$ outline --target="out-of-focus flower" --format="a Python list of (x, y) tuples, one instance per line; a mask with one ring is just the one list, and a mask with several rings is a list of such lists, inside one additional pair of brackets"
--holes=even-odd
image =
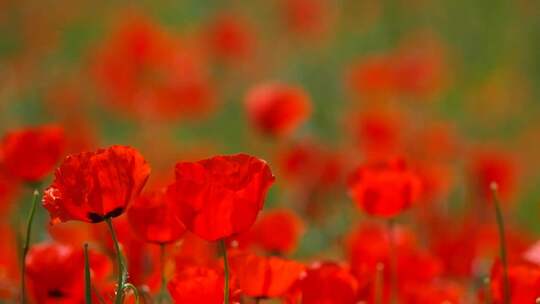
[(0, 246), (0, 300), (15, 300), (19, 295), (18, 290), (20, 271), (20, 267), (17, 247), (16, 234), (5, 222), (0, 224), (0, 234), (2, 237), (2, 242)]
[(249, 121), (260, 133), (272, 136), (282, 137), (290, 134), (301, 124), (307, 120), (311, 112), (311, 102), (309, 97), (305, 91), (299, 87), (275, 83), (265, 83), (253, 87), (246, 95), (245, 102), (247, 117)]
[[(253, 242), (268, 252), (273, 253), (279, 253), (283, 254), (292, 252), (297, 246), (300, 237), (303, 232), (304, 226), (302, 220), (295, 214), (293, 212), (286, 209), (282, 209), (280, 210), (273, 210), (263, 214), (261, 218), (256, 222), (252, 230), (253, 236)], [(275, 232), (279, 229), (279, 233)]]
[(130, 147), (124, 146), (112, 146), (105, 149), (100, 149), (94, 152), (85, 152), (68, 156), (57, 170), (53, 183), (45, 191), (43, 199), (43, 205), (49, 212), (51, 216), (51, 223), (63, 222), (70, 220), (77, 220), (92, 223), (98, 223), (107, 218), (116, 217), (122, 214), (131, 202), (141, 191), (150, 173), (150, 167), (138, 151)]
[[(28, 279), (29, 290), (32, 297), (37, 303), (82, 303), (84, 300), (84, 261), (82, 248), (78, 249), (67, 245), (63, 245), (52, 243), (44, 243), (33, 246), (30, 250), (26, 259), (26, 272)], [(106, 256), (90, 251), (90, 265), (94, 279), (98, 281), (103, 279), (110, 274), (112, 267)]]
[(0, 164), (0, 217), (5, 215), (9, 213), (14, 202), (18, 195), (20, 187), (19, 182), (10, 178), (10, 176)]
[(330, 151), (320, 144), (309, 141), (301, 141), (288, 146), (279, 153), (277, 162), (278, 162), (281, 175), (288, 180), (288, 184), (294, 187), (304, 187), (310, 189), (315, 188), (319, 190), (330, 188), (342, 181), (343, 169), (343, 160), (341, 156), (338, 152)]
[(404, 124), (401, 118), (397, 113), (383, 110), (371, 110), (361, 113), (355, 113), (349, 116), (347, 122), (349, 130), (353, 139), (358, 145), (360, 150), (364, 153), (366, 158), (372, 160), (378, 160), (394, 156), (402, 150), (404, 144), (403, 133)]
[(363, 57), (351, 66), (348, 76), (349, 87), (357, 95), (370, 101), (385, 100), (400, 97), (410, 97), (416, 99), (429, 99), (442, 89), (447, 70), (444, 53), (439, 42), (429, 39), (423, 39), (414, 38), (406, 41), (397, 49), (390, 52)]
[(37, 182), (43, 179), (46, 175), (50, 173), (63, 154), (65, 145), (64, 130), (58, 126), (50, 125), (45, 126), (26, 128), (13, 131), (5, 135), (1, 149), (4, 167), (7, 172), (14, 177), (29, 182)]
[[(329, 304), (354, 304), (358, 302), (359, 285), (357, 281), (347, 269), (339, 265), (329, 262), (315, 263), (307, 268), (305, 276), (298, 282), (298, 286), (301, 297), (301, 303), (306, 304), (328, 303)], [(294, 301), (290, 303), (298, 303)]]
[(214, 18), (208, 28), (206, 35), (206, 41), (211, 53), (216, 57), (228, 63), (235, 63), (247, 61), (254, 55), (256, 41), (255, 36), (249, 23), (240, 16), (223, 13)]
[(179, 240), (185, 230), (183, 223), (179, 221), (172, 211), (172, 207), (166, 199), (166, 189), (160, 189), (148, 193), (144, 193), (135, 200), (128, 210), (127, 215), (131, 226), (137, 236), (148, 242), (163, 244), (173, 242)]
[[(224, 303), (224, 294), (223, 290), (224, 286), (224, 276), (222, 270), (214, 268), (194, 266), (187, 266), (177, 271), (174, 277), (168, 284), (168, 289), (175, 303), (190, 303), (213, 304), (220, 304)], [(238, 294), (234, 285), (230, 285), (230, 291), (231, 301)]]
[(381, 217), (388, 218), (394, 217), (410, 207), (419, 197), (421, 193), (421, 182), (415, 172), (407, 168), (404, 161), (399, 159), (383, 162), (365, 165), (361, 166), (354, 171), (349, 180), (349, 190), (351, 196), (359, 208), (368, 214)]
[(489, 151), (477, 151), (473, 153), (469, 166), (469, 172), (472, 184), (475, 188), (476, 193), (483, 202), (491, 202), (493, 197), (491, 186), (493, 182), (497, 183), (498, 191), (503, 203), (510, 203), (515, 192), (517, 183), (517, 165), (512, 155), (506, 153), (501, 151)]
[(267, 191), (275, 179), (269, 167), (265, 161), (245, 154), (219, 156), (195, 162), (181, 162), (176, 165), (176, 181), (170, 185), (167, 191), (168, 197), (173, 205), (175, 215), (183, 222), (187, 229), (206, 240), (213, 241), (223, 239), (248, 230), (254, 223), (257, 215), (262, 208)]
[(132, 113), (140, 117), (155, 119), (174, 119), (201, 115), (212, 109), (215, 103), (213, 90), (203, 62), (191, 51), (184, 47), (172, 36), (146, 17), (129, 15), (121, 21), (98, 51), (93, 61), (92, 71), (95, 82), (104, 95), (106, 101), (119, 108), (124, 112)]
[[(446, 274), (451, 276), (464, 278), (487, 270), (485, 264), (499, 255), (499, 236), (497, 227), (495, 223), (487, 224), (483, 224), (479, 223), (477, 218), (458, 221), (454, 218), (450, 220), (440, 219), (434, 219), (433, 223), (429, 224), (431, 245), (431, 251), (440, 258), (444, 265), (444, 269)], [(522, 231), (516, 229), (508, 225), (505, 229), (507, 252), (509, 260), (518, 260), (532, 243), (530, 237)], [(454, 254), (459, 249), (460, 255)]]
[(351, 265), (351, 272), (356, 276), (361, 286), (368, 286), (362, 290), (362, 298), (373, 300), (377, 282), (377, 276), (381, 276), (382, 280), (380, 288), (385, 300), (389, 298), (392, 272), (391, 256), (395, 254), (398, 282), (397, 290), (400, 294), (405, 291), (407, 286), (414, 284), (425, 284), (442, 274), (442, 265), (438, 258), (418, 246), (415, 236), (411, 231), (401, 227), (393, 230), (393, 246), (391, 244), (389, 231), (384, 226), (371, 223), (360, 226), (349, 235), (346, 249)]
[(464, 303), (465, 299), (465, 288), (457, 283), (445, 281), (436, 281), (436, 282), (425, 284), (412, 284), (408, 285), (400, 298), (400, 303), (411, 304), (415, 304), (420, 303), (424, 304), (459, 303)]
[[(536, 299), (540, 296), (540, 266), (524, 262), (515, 262), (508, 265), (508, 274), (510, 294), (510, 303), (535, 303)], [(503, 304), (503, 269), (500, 261), (496, 261), (492, 268), (490, 280), (490, 297), (494, 304)]]
[(281, 4), (282, 13), (289, 30), (294, 33), (302, 37), (318, 37), (324, 34), (329, 29), (331, 21), (331, 14), (330, 3), (325, 0), (279, 0)]
[(304, 270), (304, 265), (292, 260), (288, 260), (277, 257), (265, 257), (243, 252), (231, 253), (230, 261), (232, 270), (238, 281), (239, 287), (243, 293), (254, 298), (272, 298), (279, 297), (285, 294), (300, 277)]

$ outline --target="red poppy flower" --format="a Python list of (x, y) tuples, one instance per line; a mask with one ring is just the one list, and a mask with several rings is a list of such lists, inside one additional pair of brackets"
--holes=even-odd
[(300, 277), (303, 272), (305, 267), (301, 264), (297, 262), (276, 257), (265, 257), (243, 252), (232, 252), (229, 260), (231, 264), (231, 268), (238, 281), (239, 287), (243, 293), (251, 297), (258, 298), (272, 298), (282, 296)]
[(166, 199), (166, 189), (163, 189), (140, 195), (129, 208), (127, 214), (129, 221), (133, 230), (139, 237), (148, 242), (163, 244), (177, 241), (183, 234), (185, 230), (183, 223), (179, 221), (177, 217), (171, 212), (172, 208)]
[(343, 165), (343, 161), (338, 152), (330, 151), (321, 145), (308, 141), (302, 141), (296, 143), (291, 146), (287, 147), (278, 155), (278, 162), (280, 166), (281, 174), (292, 182), (291, 186), (295, 187), (299, 186), (308, 188), (327, 189), (335, 185), (341, 181)]
[(298, 282), (301, 294), (301, 303), (306, 304), (316, 304), (320, 303), (331, 304), (354, 304), (358, 302), (358, 297), (359, 285), (355, 278), (351, 275), (347, 269), (336, 264), (327, 262), (328, 263), (316, 263), (308, 268), (304, 277)]
[(207, 35), (207, 40), (211, 52), (217, 57), (227, 62), (239, 62), (248, 59), (253, 55), (255, 43), (255, 38), (248, 23), (239, 16), (237, 16), (230, 14), (221, 14), (210, 24)]
[[(29, 290), (36, 303), (82, 303), (84, 300), (84, 258), (82, 248), (78, 249), (70, 246), (51, 243), (44, 243), (33, 246), (29, 251), (26, 261), (26, 272), (28, 280)], [(90, 251), (90, 266), (95, 280), (100, 281), (110, 274), (112, 267), (106, 256)]]
[(20, 187), (20, 184), (9, 175), (0, 165), (0, 216), (8, 215), (14, 202), (18, 195)]
[(65, 142), (63, 129), (57, 126), (49, 125), (45, 126), (22, 129), (6, 134), (3, 140), (2, 149), (4, 167), (9, 174), (17, 178), (30, 182), (36, 182), (41, 180), (54, 169), (54, 167), (61, 157), (64, 150)]
[[(293, 212), (286, 209), (280, 210), (273, 210), (263, 214), (261, 218), (256, 222), (253, 228), (253, 241), (268, 252), (275, 253), (279, 253), (283, 254), (292, 252), (297, 246), (300, 237), (304, 229), (303, 221), (295, 214)], [(276, 233), (276, 229), (279, 229), (279, 233)]]
[(366, 112), (352, 114), (348, 119), (347, 123), (353, 138), (357, 143), (361, 150), (369, 160), (375, 160), (393, 156), (403, 148), (403, 130), (406, 125), (402, 121), (401, 117), (398, 113), (379, 110), (371, 110)]
[[(508, 274), (510, 294), (510, 303), (535, 303), (536, 299), (540, 297), (540, 267), (537, 265), (524, 262), (516, 262), (508, 264)], [(491, 274), (490, 284), (490, 288), (492, 303), (497, 304), (503, 304), (503, 292), (504, 288), (503, 281), (503, 269), (499, 260), (493, 266)]]
[(307, 119), (311, 111), (311, 102), (306, 92), (302, 89), (298, 87), (274, 83), (266, 83), (254, 87), (248, 92), (245, 100), (248, 119), (259, 132), (273, 136), (285, 136), (291, 133), (302, 123)]
[(239, 154), (228, 156), (218, 156), (196, 162), (181, 162), (176, 165), (176, 182), (169, 186), (167, 194), (175, 208), (175, 213), (181, 221), (185, 224), (186, 228), (205, 240), (214, 241), (228, 237), (245, 231), (251, 227), (263, 205), (266, 192), (275, 179), (269, 167), (265, 161), (245, 154)]
[[(213, 304), (224, 304), (224, 294), (223, 290), (224, 286), (224, 276), (222, 271), (214, 268), (204, 267), (187, 266), (177, 272), (173, 278), (168, 284), (168, 289), (175, 303), (190, 303)], [(237, 294), (235, 289), (232, 285), (230, 294), (232, 298)]]
[(214, 105), (214, 95), (205, 66), (195, 53), (181, 46), (179, 42), (162, 28), (147, 18), (139, 16), (130, 15), (121, 19), (120, 23), (113, 31), (102, 47), (98, 50), (92, 67), (93, 74), (96, 84), (103, 93), (105, 101), (125, 112), (152, 119), (171, 119), (195, 116), (207, 113)]
[(507, 202), (511, 201), (512, 196), (515, 192), (517, 181), (517, 166), (512, 156), (501, 151), (489, 151), (478, 151), (474, 153), (469, 168), (473, 184), (476, 188), (477, 193), (482, 200), (486, 202), (491, 202), (493, 197), (492, 191), (490, 187), (492, 182), (496, 182), (498, 186), (498, 192), (503, 202)]
[(217, 248), (214, 244), (204, 240), (189, 232), (186, 232), (180, 245), (174, 256), (176, 268), (180, 269), (186, 266), (208, 266), (215, 265), (216, 261), (215, 257), (217, 256)]
[(393, 160), (385, 162), (372, 164), (361, 166), (353, 173), (349, 181), (350, 194), (359, 208), (371, 215), (387, 218), (394, 217), (408, 208), (418, 199), (421, 192), (421, 184), (420, 180), (414, 172), (406, 168), (404, 161), (400, 160)]
[(124, 212), (130, 203), (141, 191), (150, 173), (150, 168), (138, 151), (130, 147), (124, 146), (113, 146), (105, 149), (100, 149), (94, 152), (85, 152), (68, 156), (57, 170), (54, 181), (45, 191), (43, 199), (43, 206), (50, 212), (52, 224), (62, 221), (76, 220), (94, 223), (100, 222), (107, 218), (118, 216)]
[(2, 238), (2, 242), (0, 244), (0, 301), (5, 300), (10, 303), (16, 303), (16, 299), (19, 295), (18, 293), (20, 270), (19, 258), (16, 234), (6, 221), (3, 221), (0, 225), (0, 234)]

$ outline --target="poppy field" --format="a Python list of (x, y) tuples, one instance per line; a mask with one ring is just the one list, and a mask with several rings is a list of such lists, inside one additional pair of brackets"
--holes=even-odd
[(0, 0), (0, 303), (43, 304), (169, 304), (540, 304), (540, 24), (540, 3), (533, 0), (266, 0), (96, 1)]

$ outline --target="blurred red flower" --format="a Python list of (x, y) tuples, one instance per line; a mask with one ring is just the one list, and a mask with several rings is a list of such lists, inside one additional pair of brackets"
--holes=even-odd
[(280, 151), (277, 161), (280, 167), (282, 176), (288, 179), (288, 186), (299, 187), (305, 187), (309, 190), (315, 188), (319, 190), (330, 188), (342, 181), (343, 167), (344, 161), (339, 153), (334, 151), (329, 151), (324, 145), (305, 140), (293, 144)]
[[(178, 270), (173, 278), (168, 284), (168, 289), (175, 303), (223, 304), (224, 302), (224, 276), (221, 269), (206, 267), (192, 266), (188, 266)], [(230, 294), (233, 299), (237, 294), (234, 284), (230, 286), (231, 291)]]
[(100, 222), (107, 218), (119, 216), (124, 212), (130, 203), (141, 191), (150, 173), (150, 167), (138, 151), (130, 147), (117, 145), (104, 149), (99, 149), (94, 152), (85, 152), (68, 156), (57, 170), (54, 181), (45, 191), (43, 199), (43, 206), (49, 211), (52, 224), (62, 221), (76, 220), (94, 223)]
[(498, 189), (498, 193), (502, 199), (502, 203), (510, 203), (516, 189), (517, 179), (517, 165), (512, 155), (506, 153), (502, 151), (491, 150), (475, 151), (471, 158), (469, 166), (470, 177), (477, 193), (480, 199), (484, 202), (492, 202), (493, 198), (493, 194), (490, 186), (492, 182), (497, 183)]
[(167, 194), (173, 205), (175, 214), (185, 224), (186, 228), (205, 240), (216, 241), (245, 231), (253, 225), (258, 213), (262, 209), (267, 190), (271, 186), (275, 179), (269, 167), (265, 161), (245, 154), (239, 154), (228, 156), (219, 156), (195, 162), (181, 162), (176, 165), (176, 181), (168, 187)]
[(442, 44), (434, 38), (414, 37), (398, 48), (388, 53), (373, 55), (362, 58), (352, 65), (348, 75), (348, 83), (355, 94), (370, 101), (377, 100), (385, 100), (403, 96), (417, 99), (430, 98), (440, 91), (443, 86), (447, 70)]
[[(510, 303), (535, 303), (536, 299), (540, 297), (540, 267), (537, 265), (525, 262), (513, 262), (508, 265), (508, 273), (510, 292)], [(494, 263), (492, 268), (490, 282), (490, 288), (492, 303), (495, 304), (503, 304), (503, 270), (501, 262), (499, 260)]]
[(265, 83), (256, 86), (249, 90), (245, 99), (245, 103), (248, 120), (260, 133), (276, 137), (286, 136), (293, 132), (298, 126), (308, 119), (311, 112), (311, 102), (309, 97), (305, 91), (299, 87), (275, 83)]
[(231, 268), (238, 281), (239, 287), (245, 295), (255, 298), (272, 298), (279, 297), (285, 294), (289, 289), (300, 277), (303, 272), (305, 267), (298, 262), (277, 257), (266, 257), (244, 252), (232, 252), (230, 258)]
[(403, 144), (403, 130), (405, 126), (400, 116), (397, 112), (393, 112), (382, 110), (371, 110), (361, 113), (354, 113), (348, 117), (347, 123), (349, 127), (352, 136), (368, 160), (376, 160), (393, 156), (397, 153), (402, 150)]
[(465, 288), (457, 283), (445, 281), (434, 281), (436, 282), (425, 284), (427, 283), (419, 284), (411, 284), (407, 286), (403, 296), (400, 298), (401, 302), (399, 303), (410, 304), (416, 304), (420, 303), (422, 304), (461, 303), (465, 303)]
[(162, 189), (144, 193), (137, 198), (128, 210), (127, 214), (129, 222), (136, 235), (147, 242), (162, 244), (170, 243), (179, 240), (185, 230), (183, 223), (179, 221), (172, 211), (172, 208), (166, 199), (166, 189)]
[(214, 95), (206, 69), (202, 61), (198, 59), (194, 52), (180, 46), (179, 42), (163, 29), (147, 18), (140, 16), (129, 15), (120, 20), (120, 24), (112, 32), (101, 48), (97, 52), (93, 62), (92, 71), (95, 82), (105, 96), (105, 100), (123, 111), (147, 118), (168, 119), (195, 116), (208, 112), (214, 105)]
[[(84, 302), (84, 260), (82, 248), (78, 249), (67, 245), (62, 245), (54, 243), (43, 243), (34, 246), (30, 249), (26, 261), (26, 270), (30, 294), (36, 303), (43, 303), (47, 304), (60, 303), (80, 303)], [(112, 265), (106, 256), (90, 250), (89, 254), (90, 264), (94, 280), (99, 281), (103, 280), (106, 276), (111, 275)]]
[[(253, 237), (253, 242), (265, 250), (270, 253), (277, 253), (284, 254), (292, 252), (296, 249), (299, 239), (304, 229), (303, 221), (294, 213), (287, 209), (280, 209), (278, 210), (273, 210), (262, 214), (261, 218), (256, 222), (252, 229)], [(277, 228), (280, 233), (275, 233)]]
[(280, 0), (283, 14), (287, 26), (290, 31), (298, 35), (311, 37), (323, 34), (328, 30), (330, 23), (330, 9), (328, 1), (322, 0)]
[(58, 126), (50, 125), (21, 129), (10, 132), (4, 136), (1, 150), (4, 166), (7, 172), (14, 177), (29, 182), (38, 182), (51, 172), (56, 164), (62, 156), (65, 146), (64, 130)]
[(4, 220), (0, 225), (0, 234), (2, 238), (2, 242), (0, 244), (0, 302), (3, 300), (11, 300), (15, 301), (19, 294), (18, 291), (18, 287), (20, 272), (20, 267), (18, 250), (16, 233)]
[(414, 172), (407, 168), (405, 162), (399, 159), (382, 162), (374, 163), (361, 166), (354, 171), (349, 180), (349, 186), (350, 194), (358, 207), (368, 214), (386, 218), (390, 218), (399, 214), (411, 206), (419, 197), (421, 193), (421, 182), (418, 176)]
[[(301, 296), (301, 303), (306, 304), (317, 304), (321, 303), (330, 304), (354, 304), (358, 303), (358, 296), (359, 286), (357, 281), (347, 269), (331, 262), (325, 262), (323, 263), (315, 263), (308, 268), (304, 277), (298, 282), (298, 286)], [(294, 304), (299, 302), (290, 302)]]
[(209, 26), (206, 35), (206, 39), (211, 52), (214, 56), (226, 62), (233, 63), (248, 60), (253, 56), (255, 45), (255, 36), (251, 28), (249, 23), (240, 16), (231, 14), (221, 13), (220, 15), (216, 16)]

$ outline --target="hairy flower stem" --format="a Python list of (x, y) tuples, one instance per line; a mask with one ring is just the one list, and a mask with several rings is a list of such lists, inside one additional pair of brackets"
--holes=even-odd
[(395, 219), (389, 219), (387, 223), (388, 235), (389, 250), (390, 266), (390, 296), (389, 296), (391, 304), (396, 303), (398, 277), (397, 279), (397, 255), (395, 235)]
[(510, 304), (510, 286), (508, 274), (508, 265), (507, 256), (506, 241), (504, 223), (500, 202), (498, 195), (498, 187), (497, 183), (493, 182), (490, 186), (493, 193), (494, 204), (495, 208), (496, 217), (498, 228), (500, 247), (500, 257), (503, 269), (503, 304)]
[(118, 275), (116, 293), (114, 304), (122, 304), (123, 300), (124, 285), (126, 284), (127, 278), (127, 273), (120, 248), (115, 231), (110, 218), (106, 218), (105, 221), (107, 225), (113, 241), (115, 248), (117, 258), (118, 270)]
[(222, 239), (219, 242), (219, 248), (224, 260), (224, 274), (225, 278), (224, 283), (224, 304), (229, 304), (229, 268), (226, 249), (225, 241), (226, 240)]
[(26, 257), (28, 253), (30, 243), (32, 227), (34, 216), (36, 211), (39, 194), (39, 190), (35, 189), (33, 192), (33, 197), (30, 212), (27, 221), (25, 238), (22, 252), (21, 265), (21, 303), (26, 304), (26, 286), (25, 282), (26, 272)]
[(91, 289), (92, 291), (91, 284), (91, 275), (89, 262), (88, 251), (88, 245), (86, 242), (84, 245), (84, 252), (85, 272), (85, 296), (86, 304), (91, 304), (92, 302)]

